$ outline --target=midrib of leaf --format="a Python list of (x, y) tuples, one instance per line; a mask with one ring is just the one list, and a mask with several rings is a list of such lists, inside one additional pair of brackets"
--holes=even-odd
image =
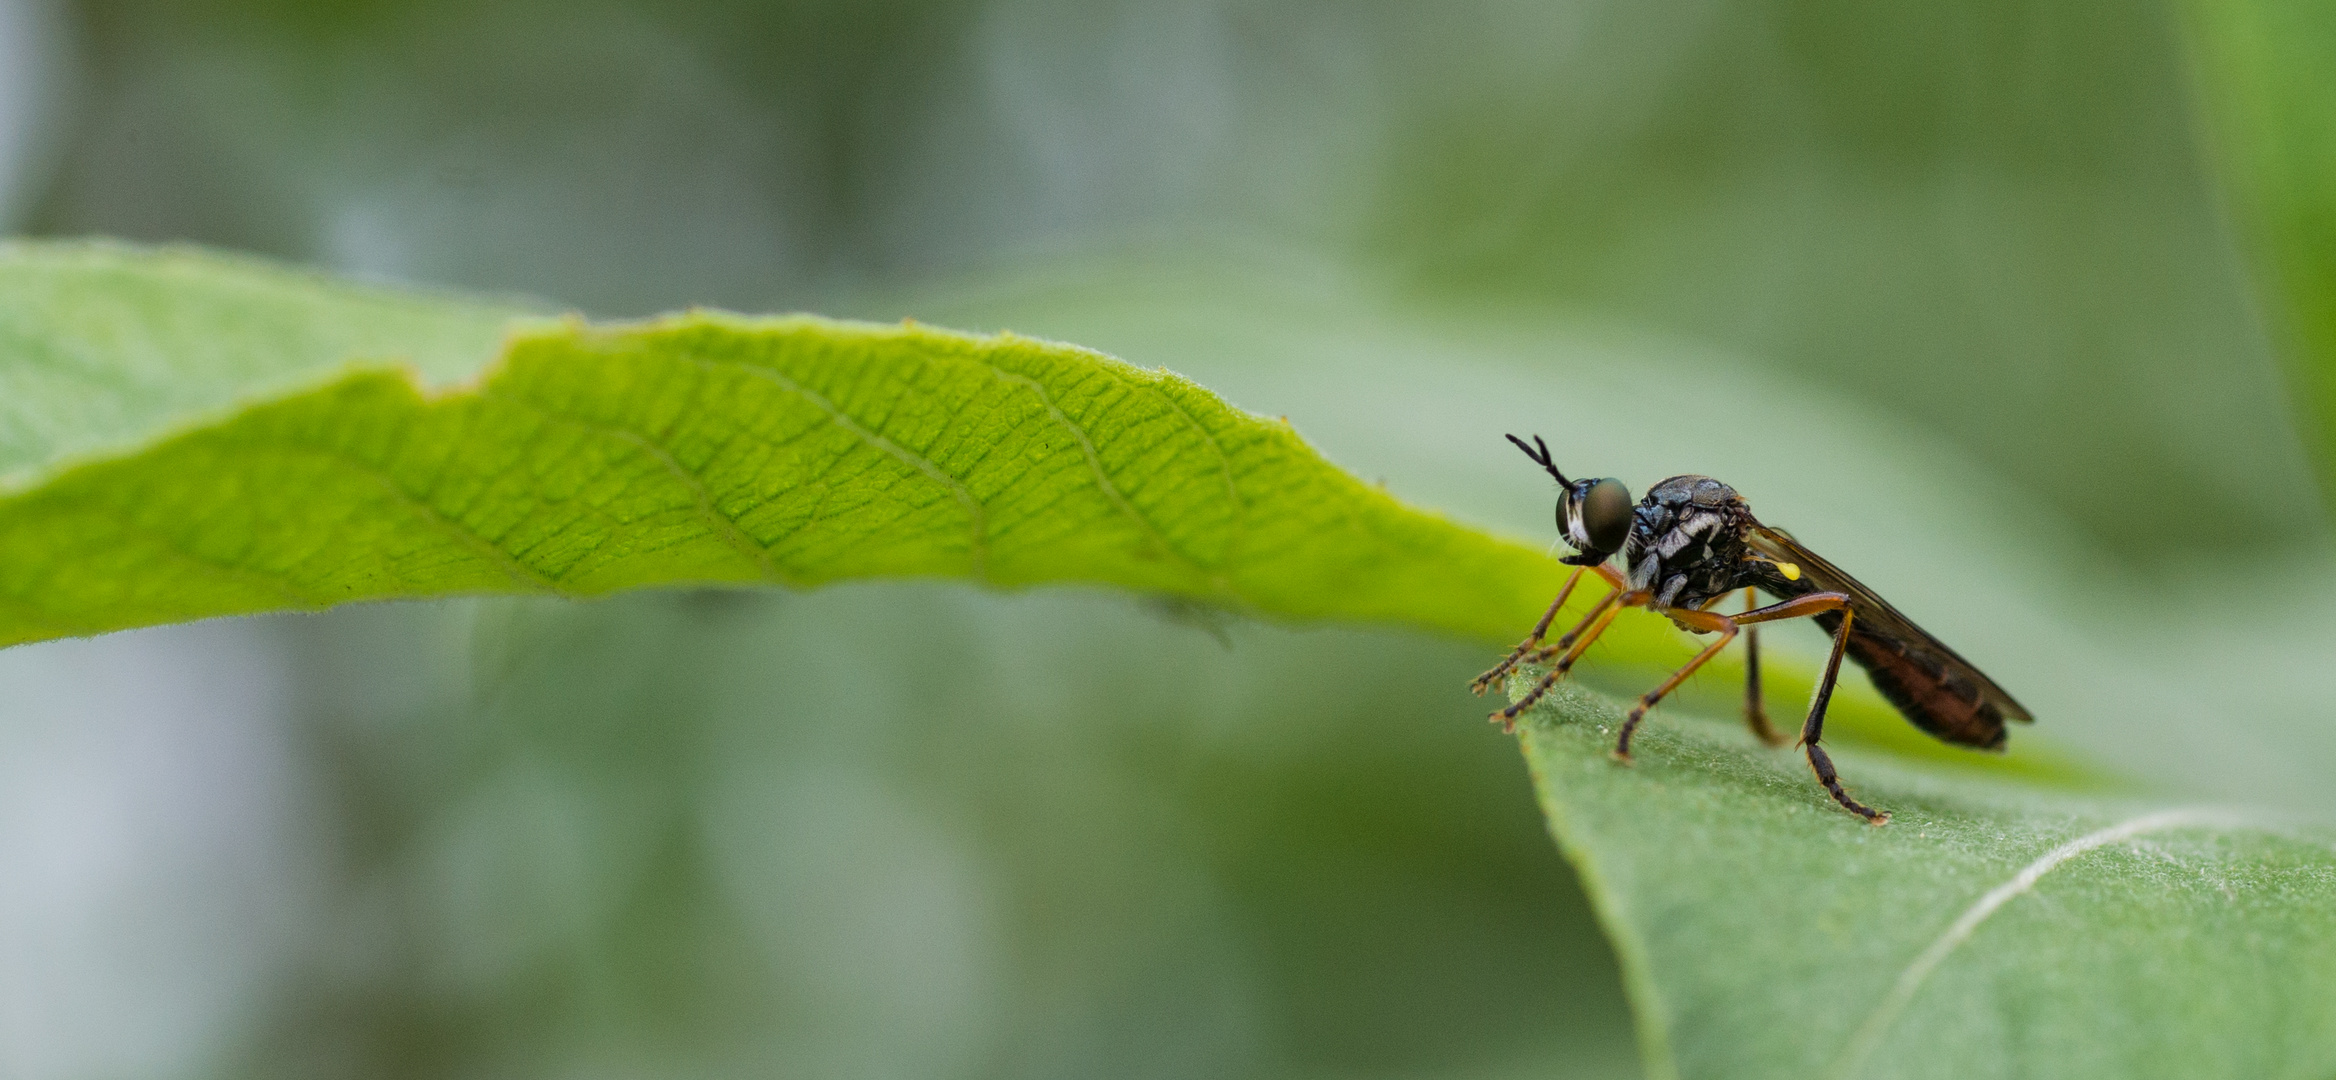
[(1894, 1025), (1916, 999), (1932, 974), (1979, 931), (1983, 924), (2006, 905), (2036, 888), (2053, 869), (2102, 847), (2128, 842), (2152, 833), (2183, 828), (2246, 832), (2277, 828), (2225, 808), (2189, 807), (2149, 812), (2085, 834), (2054, 847), (1972, 903), (1936, 939), (1902, 969), (1885, 997), (1873, 1006), (1831, 1062), (1824, 1075), (1835, 1078), (1850, 1078), (1871, 1059)]
[[(987, 534), (986, 509), (957, 478), (943, 471), (927, 458), (909, 451), (860, 423), (821, 395), (805, 389), (778, 372), (756, 371), (755, 375), (770, 380), (788, 392), (797, 395), (828, 414), (837, 425), (869, 445), (900, 460), (949, 491), (965, 510), (968, 519), (970, 560), (969, 576), (977, 581), (987, 581), (986, 566)], [(747, 537), (746, 542), (754, 545), (757, 556), (766, 561), (770, 558), (768, 549)], [(719, 515), (741, 538), (746, 536), (732, 516)], [(703, 478), (691, 474), (700, 489), (704, 490)]]

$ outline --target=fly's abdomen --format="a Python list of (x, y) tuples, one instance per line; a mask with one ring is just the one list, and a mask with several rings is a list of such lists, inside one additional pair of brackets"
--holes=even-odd
[[(2006, 741), (2005, 717), (1983, 688), (1960, 676), (1956, 666), (1932, 655), (1924, 648), (1889, 635), (1868, 632), (1853, 621), (1845, 655), (1867, 671), (1874, 687), (1912, 723), (1942, 741), (1983, 749), (2000, 749)], [(1841, 616), (1829, 612), (1814, 619), (1830, 634), (1838, 634)]]

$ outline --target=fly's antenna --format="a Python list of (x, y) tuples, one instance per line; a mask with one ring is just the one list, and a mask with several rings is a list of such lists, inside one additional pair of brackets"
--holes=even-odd
[(1554, 464), (1549, 450), (1540, 436), (1534, 436), (1534, 445), (1529, 445), (1523, 440), (1512, 434), (1504, 436), (1537, 464), (1541, 466), (1562, 485), (1570, 487), (1572, 482), (1565, 477)]

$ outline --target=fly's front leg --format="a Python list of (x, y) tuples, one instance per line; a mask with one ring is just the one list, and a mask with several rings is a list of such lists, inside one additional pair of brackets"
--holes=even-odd
[[(1502, 725), (1504, 731), (1513, 732), (1516, 718), (1533, 705), (1560, 681), (1624, 608), (1644, 604), (1650, 595), (1644, 591), (1618, 592), (1603, 599), (1593, 611), (1590, 620), (1570, 633), (1556, 647), (1565, 650), (1557, 662), (1526, 694), (1505, 708), (1490, 715), (1489, 719)], [(1545, 658), (1552, 650), (1544, 648), (1528, 659)]]
[(1888, 823), (1890, 815), (1859, 803), (1846, 792), (1829, 757), (1820, 747), (1825, 714), (1837, 677), (1855, 614), (1844, 605), (1842, 622), (1836, 632), (1833, 648), (1803, 729), (1801, 743), (1818, 780), (1838, 804), (1877, 826)]
[(1476, 678), (1470, 685), (1471, 692), (1480, 696), (1492, 685), (1516, 666), (1527, 653), (1539, 646), (1554, 619), (1574, 590), (1586, 568), (1577, 567), (1572, 572), (1548, 609), (1535, 625), (1528, 637), (1494, 667)]
[(1590, 610), (1580, 622), (1550, 645), (1533, 651), (1522, 658), (1519, 663), (1538, 664), (1565, 653), (1608, 607), (1617, 604), (1626, 607), (1644, 601), (1645, 593), (1636, 601), (1627, 599), (1626, 583), (1619, 573), (1604, 565), (1593, 568), (1610, 586), (1612, 591)]
[[(1746, 690), (1745, 718), (1750, 729), (1760, 741), (1771, 747), (1785, 746), (1785, 738), (1774, 729), (1765, 713), (1759, 661), (1759, 633), (1756, 625), (1745, 628)], [(1753, 612), (1757, 603), (1757, 591), (1748, 587), (1745, 591), (1745, 613)]]

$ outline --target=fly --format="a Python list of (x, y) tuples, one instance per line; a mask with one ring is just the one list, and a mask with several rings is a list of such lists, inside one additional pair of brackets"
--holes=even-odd
[[(1685, 631), (1720, 636), (1628, 710), (1614, 750), (1617, 760), (1629, 761), (1631, 739), (1646, 712), (1742, 633), (1746, 636), (1746, 721), (1757, 738), (1774, 747), (1785, 743), (1766, 718), (1761, 696), (1756, 624), (1808, 616), (1832, 637), (1832, 648), (1798, 740), (1817, 779), (1839, 805), (1878, 826), (1890, 815), (1859, 803), (1847, 792), (1820, 742), (1827, 708), (1845, 654), (1866, 670), (1876, 689), (1916, 726), (1944, 742), (1996, 751), (2006, 743), (2006, 721), (2032, 722), (2029, 712), (1982, 672), (1839, 568), (1802, 546), (1785, 531), (1759, 523), (1735, 489), (1710, 477), (1684, 474), (1661, 481), (1633, 507), (1626, 487), (1615, 478), (1567, 480), (1538, 435), (1531, 446), (1512, 434), (1511, 441), (1561, 483), (1555, 518), (1565, 541), (1577, 551), (1561, 561), (1577, 567), (1525, 641), (1471, 685), (1479, 695), (1520, 664), (1557, 661), (1524, 696), (1491, 717), (1511, 731), (1517, 717), (1559, 682), (1623, 609), (1641, 606), (1664, 615)], [(1577, 625), (1546, 647), (1542, 640), (1586, 570), (1593, 571), (1612, 588)], [(1745, 611), (1730, 617), (1711, 610), (1738, 589), (1746, 592)], [(1623, 572), (1607, 564), (1617, 551), (1623, 556)], [(1777, 599), (1756, 607), (1759, 592)]]

